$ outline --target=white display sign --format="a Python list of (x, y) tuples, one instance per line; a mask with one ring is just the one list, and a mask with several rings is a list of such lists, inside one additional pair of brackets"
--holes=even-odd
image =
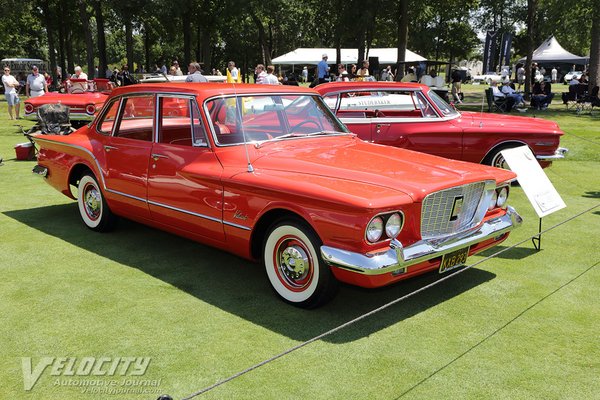
[(540, 218), (566, 207), (566, 205), (544, 172), (531, 150), (526, 146), (508, 149), (502, 151), (501, 153), (512, 171), (516, 173), (518, 181), (536, 212)]

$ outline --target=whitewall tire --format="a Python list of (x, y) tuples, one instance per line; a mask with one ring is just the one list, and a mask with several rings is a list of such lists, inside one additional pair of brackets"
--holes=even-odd
[(78, 186), (78, 204), (80, 215), (85, 225), (92, 230), (102, 232), (111, 230), (114, 226), (116, 222), (116, 218), (106, 203), (102, 192), (94, 176), (90, 174), (86, 174), (81, 177)]
[(297, 220), (286, 220), (273, 224), (264, 242), (263, 251), (264, 264), (268, 278), (275, 292), (285, 301), (296, 306), (304, 308), (314, 308), (330, 300), (333, 296), (337, 287), (337, 283), (329, 268), (321, 258), (320, 251), (321, 241), (311, 228), (301, 221)]

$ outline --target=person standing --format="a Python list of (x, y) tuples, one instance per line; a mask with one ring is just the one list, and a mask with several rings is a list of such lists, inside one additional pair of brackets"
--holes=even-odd
[(230, 83), (239, 83), (241, 82), (241, 78), (239, 72), (239, 70), (235, 67), (235, 63), (234, 61), (230, 61), (228, 62), (227, 71), (227, 82)]
[[(10, 69), (7, 65), (4, 68), (4, 73), (2, 77), (2, 82), (4, 85), (5, 91), (5, 95), (8, 106), (8, 111), (10, 119), (20, 119), (20, 100), (18, 96), (17, 89), (19, 86), (19, 84), (15, 77), (10, 74)], [(15, 117), (13, 117), (13, 107), (15, 112)]]
[(452, 73), (451, 75), (452, 85), (451, 91), (453, 99), (456, 103), (461, 104), (462, 102), (462, 87), (461, 89), (462, 82), (462, 78), (460, 73), (458, 69), (455, 69)]
[(370, 76), (369, 69), (369, 61), (365, 59), (362, 63), (362, 66), (358, 71), (356, 75), (357, 76), (357, 80), (368, 80), (369, 76)]
[(48, 90), (48, 89), (45, 77), (39, 73), (39, 69), (36, 65), (32, 65), (32, 73), (28, 75), (26, 85), (26, 97), (38, 97), (44, 95)]
[(556, 83), (557, 81), (558, 69), (557, 71), (556, 67), (553, 67), (551, 71), (551, 77), (552, 83)]
[(322, 53), (322, 60), (318, 63), (317, 68), (317, 75), (319, 83), (320, 84), (324, 83), (329, 81), (329, 74), (330, 68), (327, 62), (328, 58), (328, 56), (325, 52), (323, 55)]
[(208, 79), (202, 75), (201, 70), (199, 63), (195, 62), (193, 62), (189, 64), (188, 69), (189, 72), (187, 77), (186, 78), (186, 82), (208, 82)]
[(308, 80), (308, 70), (307, 66), (304, 66), (302, 72), (302, 79), (303, 83), (306, 83)]
[(137, 83), (131, 74), (128, 69), (128, 65), (124, 64), (121, 71), (118, 76), (118, 78), (121, 84), (121, 86), (125, 86)]
[(263, 84), (279, 85), (280, 83), (278, 79), (274, 74), (275, 69), (274, 66), (270, 65), (268, 66), (267, 67), (267, 71), (266, 75), (262, 81)]
[(263, 64), (258, 64), (255, 69), (255, 83), (258, 84), (263, 84), (264, 82), (264, 78), (266, 77), (267, 73)]

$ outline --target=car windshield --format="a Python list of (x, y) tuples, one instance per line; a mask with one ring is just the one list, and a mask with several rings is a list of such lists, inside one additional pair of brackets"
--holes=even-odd
[(458, 111), (457, 111), (432, 90), (429, 90), (429, 97), (432, 101), (438, 108), (442, 112), (443, 116), (448, 117), (460, 115)]
[(214, 134), (215, 140), (218, 145), (233, 145), (248, 142), (257, 142), (320, 135), (346, 134), (348, 132), (345, 127), (331, 112), (320, 97), (314, 95), (298, 94), (269, 94), (265, 95), (250, 95), (214, 98), (207, 101), (205, 107), (210, 119)]

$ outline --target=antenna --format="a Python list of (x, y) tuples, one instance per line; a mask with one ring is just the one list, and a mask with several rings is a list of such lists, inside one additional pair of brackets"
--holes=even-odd
[(243, 103), (243, 99), (237, 96), (237, 93), (235, 89), (235, 82), (233, 85), (235, 95), (236, 103), (236, 112), (238, 121), (241, 129), (244, 142), (244, 146), (247, 160), (247, 171), (250, 173), (254, 172), (254, 169), (251, 163), (248, 149), (248, 145), (243, 122), (242, 107)]

